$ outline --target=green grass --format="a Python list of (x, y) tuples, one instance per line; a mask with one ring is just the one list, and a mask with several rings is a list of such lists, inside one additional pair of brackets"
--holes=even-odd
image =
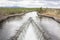
[(0, 8), (0, 15), (5, 15), (14, 14), (18, 13), (18, 14), (27, 12), (32, 11), (36, 11), (40, 9), (38, 8)]
[[(55, 9), (43, 8), (0, 8), (0, 16), (3, 15), (4, 16), (5, 15), (16, 14), (27, 13), (25, 12), (35, 11), (39, 12), (41, 14), (42, 13), (46, 13), (50, 15), (55, 15), (53, 14), (60, 15), (60, 9)], [(52, 14), (49, 14), (50, 13)]]

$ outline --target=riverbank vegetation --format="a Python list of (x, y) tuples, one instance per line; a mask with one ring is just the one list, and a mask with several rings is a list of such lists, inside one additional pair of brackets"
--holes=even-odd
[(3, 15), (3, 16), (8, 15), (17, 14), (29, 12), (31, 11), (35, 11), (39, 12), (39, 14), (49, 15), (52, 16), (56, 16), (60, 17), (60, 9), (56, 9), (46, 8), (0, 8), (0, 16)]

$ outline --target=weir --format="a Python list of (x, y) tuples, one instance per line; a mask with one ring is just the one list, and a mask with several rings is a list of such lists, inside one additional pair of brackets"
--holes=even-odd
[(9, 19), (4, 20), (2, 24), (2, 29), (0, 29), (0, 33), (1, 31), (0, 36), (0, 40), (60, 40), (60, 30), (59, 32), (60, 28), (60, 23), (57, 22), (51, 18), (46, 17), (42, 17), (38, 18), (40, 17), (38, 16), (36, 11), (32, 12), (30, 12), (25, 14), (21, 16), (15, 16), (17, 15), (7, 18)]

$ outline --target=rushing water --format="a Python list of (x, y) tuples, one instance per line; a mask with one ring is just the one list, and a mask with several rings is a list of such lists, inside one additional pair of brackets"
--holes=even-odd
[(41, 20), (41, 24), (45, 31), (46, 31), (51, 35), (49, 36), (53, 39), (50, 40), (60, 40), (60, 24), (54, 20), (50, 18), (43, 17)]
[[(21, 16), (17, 16), (11, 17), (5, 20), (2, 24), (2, 29), (0, 29), (0, 33), (1, 31), (0, 36), (0, 40), (9, 40), (7, 39), (12, 40), (12, 39), (17, 40), (60, 40), (60, 24), (51, 18), (45, 17), (39, 18), (37, 14), (37, 12), (33, 11), (35, 12), (30, 12), (25, 14)], [(19, 36), (16, 36), (17, 35)]]
[[(27, 30), (27, 32), (26, 32), (24, 37), (23, 40), (38, 40), (36, 33), (35, 34), (34, 29), (32, 25), (33, 24), (30, 24)], [(20, 39), (21, 38), (17, 39), (20, 40)]]

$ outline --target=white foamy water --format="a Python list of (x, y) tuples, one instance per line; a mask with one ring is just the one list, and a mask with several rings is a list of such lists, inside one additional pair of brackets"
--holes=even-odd
[[(44, 31), (49, 33), (50, 34), (49, 37), (53, 38), (48, 40), (60, 40), (59, 37), (60, 39), (60, 24), (54, 20), (50, 18), (46, 18), (46, 17), (41, 19), (38, 17), (37, 12), (33, 11), (35, 12), (30, 12), (23, 15), (22, 18), (18, 17), (12, 18), (14, 17), (11, 17), (12, 19), (7, 20), (4, 22), (2, 27), (3, 27), (2, 31), (1, 32), (0, 40), (8, 40), (9, 39), (16, 34), (17, 30), (26, 22), (27, 22), (29, 18), (31, 17), (35, 23), (39, 26), (39, 30), (41, 26), (44, 30)], [(24, 33), (25, 35), (23, 38), (23, 40), (39, 40), (37, 36), (39, 35), (35, 34), (39, 31), (35, 32), (37, 30), (31, 25), (34, 25), (30, 23), (26, 32)], [(18, 40), (20, 40), (19, 37)], [(41, 36), (40, 34), (39, 36)], [(43, 38), (42, 40), (44, 40)], [(29, 21), (30, 21), (30, 20), (29, 19)], [(41, 20), (41, 21), (40, 22), (40, 20)], [(27, 24), (28, 24), (29, 23), (27, 23)], [(47, 35), (48, 35), (48, 34), (47, 33)], [(43, 37), (43, 36), (42, 35), (42, 37)], [(40, 39), (41, 39), (41, 38), (40, 37)]]
[(36, 17), (37, 15), (38, 17), (37, 12), (28, 12), (30, 13), (26, 13), (26, 14), (22, 16), (22, 19), (17, 17), (6, 21), (6, 22), (3, 23), (3, 27), (1, 37), (2, 37), (1, 40), (6, 40), (15, 35), (17, 31), (20, 27), (22, 24), (23, 26), (24, 21), (25, 23), (31, 16), (35, 21)]
[(24, 40), (38, 40), (36, 33), (35, 34), (34, 29), (32, 25), (33, 24), (30, 24), (28, 30), (27, 28), (27, 32), (26, 32)]
[(43, 17), (41, 20), (41, 24), (45, 31), (47, 31), (50, 35), (51, 33), (50, 37), (53, 39), (50, 40), (60, 40), (60, 39), (57, 38), (60, 38), (60, 24), (54, 20), (50, 18)]
[[(37, 36), (32, 25), (33, 24), (29, 24), (29, 26), (27, 30), (23, 39), (24, 40), (38, 40)], [(20, 40), (19, 38), (18, 40)]]
[(32, 12), (27, 13), (23, 16), (24, 20), (28, 20), (31, 16), (34, 21), (37, 21), (38, 17), (37, 12), (35, 11), (33, 12)]

